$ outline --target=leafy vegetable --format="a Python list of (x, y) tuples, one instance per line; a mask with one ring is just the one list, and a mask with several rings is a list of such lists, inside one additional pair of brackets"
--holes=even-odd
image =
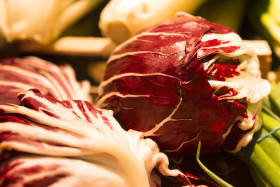
[(12, 103), (16, 104), (19, 103), (17, 98), (17, 94), (21, 91), (33, 88), (34, 89), (38, 89), (44, 94), (49, 95), (61, 100), (76, 99), (91, 101), (91, 98), (89, 94), (90, 86), (89, 81), (85, 81), (79, 82), (76, 79), (74, 70), (71, 66), (67, 65), (58, 66), (50, 62), (34, 57), (29, 57), (8, 59), (0, 60), (0, 92), (1, 96), (0, 100), (0, 104)]
[(190, 0), (176, 0), (175, 4), (173, 0), (152, 0), (154, 1), (146, 0), (111, 0), (105, 7), (101, 13), (100, 17), (99, 26), (101, 30), (103, 35), (111, 38), (117, 43), (121, 43), (138, 33), (167, 19), (172, 17), (179, 11), (185, 11), (192, 14), (206, 1), (204, 0), (198, 0), (194, 1)]
[(0, 173), (0, 186), (36, 186), (36, 184), (44, 185), (69, 186), (159, 186), (161, 181), (154, 170), (156, 167), (158, 172), (165, 176), (178, 177), (184, 184), (188, 184), (187, 177), (178, 170), (172, 170), (168, 169), (168, 159), (166, 155), (160, 152), (156, 143), (150, 139), (143, 139), (143, 133), (131, 130), (127, 131), (123, 130), (116, 120), (113, 117), (111, 111), (96, 109), (89, 102), (78, 100), (68, 100), (60, 101), (42, 94), (34, 90), (22, 91), (18, 96), (22, 105), (0, 105), (0, 158), (2, 165), (2, 169)]
[(112, 110), (116, 118), (125, 129), (133, 129), (143, 132), (145, 136), (151, 138), (157, 142), (161, 150), (167, 153), (175, 159), (179, 161), (186, 152), (194, 153), (198, 142), (202, 141), (202, 150), (209, 152), (217, 151), (222, 148), (232, 152), (238, 151), (241, 147), (246, 146), (254, 134), (260, 127), (258, 116), (261, 110), (262, 98), (270, 92), (270, 83), (260, 78), (259, 62), (252, 50), (245, 45), (240, 37), (230, 29), (224, 26), (212, 23), (200, 17), (196, 17), (180, 12), (176, 17), (132, 38), (117, 48), (107, 62), (104, 79), (99, 88), (99, 97), (96, 106)]
[(66, 0), (62, 1), (58, 0), (51, 0), (47, 1), (43, 0), (27, 0), (23, 1), (19, 0), (0, 0), (0, 10), (1, 14), (0, 19), (0, 37), (5, 38), (9, 42), (16, 40), (28, 40), (35, 41), (43, 45), (48, 44), (54, 40), (69, 26), (95, 7), (99, 3), (102, 1), (98, 0)]

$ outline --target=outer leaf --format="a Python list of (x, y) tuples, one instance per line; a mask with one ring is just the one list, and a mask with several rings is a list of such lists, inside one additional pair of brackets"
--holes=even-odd
[(95, 164), (81, 160), (67, 158), (53, 157), (49, 157), (33, 156), (31, 157), (24, 157), (16, 159), (8, 164), (2, 171), (0, 177), (0, 182), (1, 186), (24, 186), (22, 185), (32, 186), (98, 186), (102, 187), (106, 186), (118, 187), (121, 186), (127, 186), (120, 174), (116, 171), (112, 170), (104, 165), (100, 164)]
[[(3, 185), (7, 183), (24, 185), (45, 182), (45, 179), (53, 184), (65, 186), (75, 186), (81, 179), (81, 183), (88, 184), (90, 180), (92, 186), (115, 183), (115, 185), (126, 184), (123, 186), (156, 186), (159, 181), (152, 174), (154, 167), (158, 168), (158, 171), (164, 175), (177, 177), (184, 176), (179, 170), (168, 170), (168, 158), (162, 153), (160, 153), (156, 143), (149, 139), (143, 139), (143, 134), (139, 132), (123, 130), (118, 123), (113, 117), (111, 111), (95, 109), (89, 102), (79, 100), (73, 101), (68, 100), (60, 101), (31, 90), (22, 92), (18, 96), (21, 102), (21, 106), (17, 105), (0, 105), (0, 148), (1, 152), (0, 157), (3, 162), (8, 162), (7, 157), (15, 160), (2, 169), (0, 184)], [(43, 155), (43, 157), (33, 159), (33, 157), (21, 158), (22, 153), (26, 153), (34, 155)], [(10, 181), (10, 177), (19, 177), (26, 176), (23, 180)], [(30, 173), (24, 172), (29, 170), (35, 171)], [(55, 165), (59, 169), (47, 169), (50, 168), (56, 168)], [(105, 173), (111, 173), (105, 177)]]

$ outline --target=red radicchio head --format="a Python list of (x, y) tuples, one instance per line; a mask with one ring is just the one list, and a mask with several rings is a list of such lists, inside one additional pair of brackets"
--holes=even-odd
[(257, 123), (258, 115), (261, 108), (261, 99), (270, 92), (270, 86), (267, 81), (260, 78), (259, 62), (253, 51), (245, 45), (240, 37), (230, 29), (224, 26), (212, 23), (200, 17), (195, 17), (188, 14), (180, 13), (176, 17), (134, 37), (120, 45), (112, 54), (107, 63), (103, 82), (100, 85), (97, 106), (108, 109), (113, 110), (115, 117), (125, 129), (132, 129), (143, 132), (145, 136), (155, 140), (162, 151), (167, 153), (175, 159), (180, 160), (185, 153), (194, 153), (200, 140), (202, 144), (202, 152), (208, 152), (219, 151), (221, 148), (233, 152), (239, 150), (242, 146), (246, 146), (251, 139), (254, 132), (260, 128), (260, 123)]

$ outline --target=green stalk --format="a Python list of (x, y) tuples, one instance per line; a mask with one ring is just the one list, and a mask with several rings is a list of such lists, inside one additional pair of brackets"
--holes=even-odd
[(233, 187), (233, 186), (220, 178), (207, 168), (199, 159), (201, 146), (201, 142), (199, 142), (196, 155), (196, 160), (199, 165), (208, 175), (209, 176), (220, 185), (223, 187)]
[[(249, 144), (246, 148), (239, 152), (236, 156), (247, 163), (250, 169), (253, 178), (256, 184), (261, 187), (266, 186), (280, 186), (280, 181), (279, 179), (280, 175), (280, 144), (275, 137), (279, 136), (280, 130), (276, 131), (272, 134), (268, 136), (268, 133), (277, 128), (280, 127), (280, 122), (274, 118), (280, 118), (271, 112), (269, 108), (264, 109), (267, 112), (262, 112), (263, 125), (259, 132), (255, 135), (254, 139), (251, 144)], [(250, 152), (251, 154), (248, 160), (248, 156), (249, 156)], [(252, 154), (250, 151), (252, 149)]]
[[(280, 82), (273, 82), (275, 83), (271, 83), (271, 91), (269, 95), (269, 96), (264, 99), (265, 102), (264, 103), (265, 106), (264, 107), (265, 112), (266, 112), (274, 117), (279, 121), (280, 121), (280, 117), (279, 119), (280, 113), (280, 94), (279, 90), (280, 86)], [(266, 105), (267, 104), (269, 105)]]
[[(280, 121), (279, 121), (270, 115), (264, 112), (262, 112), (263, 126), (266, 130), (270, 132), (271, 131), (279, 127), (280, 127)], [(277, 138), (278, 141), (280, 141), (280, 130), (273, 132), (273, 136)]]
[[(275, 164), (279, 167), (280, 167), (280, 145), (278, 141), (271, 135), (269, 135), (269, 136), (265, 138), (261, 141), (258, 143), (264, 152), (268, 155), (269, 155), (270, 159), (274, 161)], [(263, 136), (267, 134), (268, 132), (267, 130), (263, 129), (261, 131), (261, 136)]]
[(256, 185), (259, 187), (269, 187), (273, 185), (269, 182), (270, 181), (265, 180), (262, 174), (262, 173), (259, 172), (254, 166), (255, 165), (250, 165), (249, 169), (253, 178), (253, 181), (254, 179)]
[(249, 165), (254, 167), (255, 169), (256, 167), (256, 173), (258, 173), (258, 175), (262, 175), (264, 180), (266, 181), (270, 181), (270, 183), (274, 186), (280, 186), (280, 169), (275, 163), (263, 150), (259, 144), (255, 144), (254, 148), (249, 161)]

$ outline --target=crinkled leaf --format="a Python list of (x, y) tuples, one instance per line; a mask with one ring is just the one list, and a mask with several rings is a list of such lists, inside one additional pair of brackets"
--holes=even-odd
[[(78, 100), (68, 100), (60, 101), (48, 96), (42, 94), (34, 90), (21, 92), (18, 96), (22, 105), (0, 105), (0, 146), (1, 152), (0, 156), (2, 163), (8, 162), (1, 172), (0, 177), (0, 184), (16, 184), (21, 185), (50, 183), (65, 186), (75, 186), (80, 180), (82, 184), (90, 184), (96, 186), (101, 186), (105, 184), (112, 184), (124, 186), (155, 186), (159, 184), (159, 180), (153, 172), (154, 167), (163, 175), (176, 177), (185, 175), (177, 170), (170, 170), (167, 156), (159, 151), (156, 143), (150, 139), (143, 139), (143, 134), (135, 131), (125, 131), (113, 117), (111, 111), (94, 108), (89, 102)], [(21, 178), (24, 176), (23, 180), (13, 180), (11, 179)], [(23, 157), (25, 153), (33, 156), (27, 156)], [(9, 163), (8, 157), (13, 161)]]
[(188, 14), (178, 13), (177, 17), (139, 34), (120, 45), (112, 54), (107, 63), (104, 78), (100, 85), (97, 106), (108, 109), (113, 110), (116, 118), (125, 129), (133, 129), (143, 132), (145, 136), (151, 138), (157, 142), (161, 150), (167, 153), (175, 159), (180, 160), (185, 153), (195, 153), (197, 142), (202, 141), (203, 152), (213, 152), (222, 149), (234, 152), (247, 145), (255, 131), (259, 129), (258, 117), (262, 105), (260, 100), (270, 92), (270, 84), (265, 80), (261, 79), (260, 75), (259, 62), (252, 49), (248, 48), (238, 34), (224, 26), (212, 23), (200, 17), (195, 17)]

